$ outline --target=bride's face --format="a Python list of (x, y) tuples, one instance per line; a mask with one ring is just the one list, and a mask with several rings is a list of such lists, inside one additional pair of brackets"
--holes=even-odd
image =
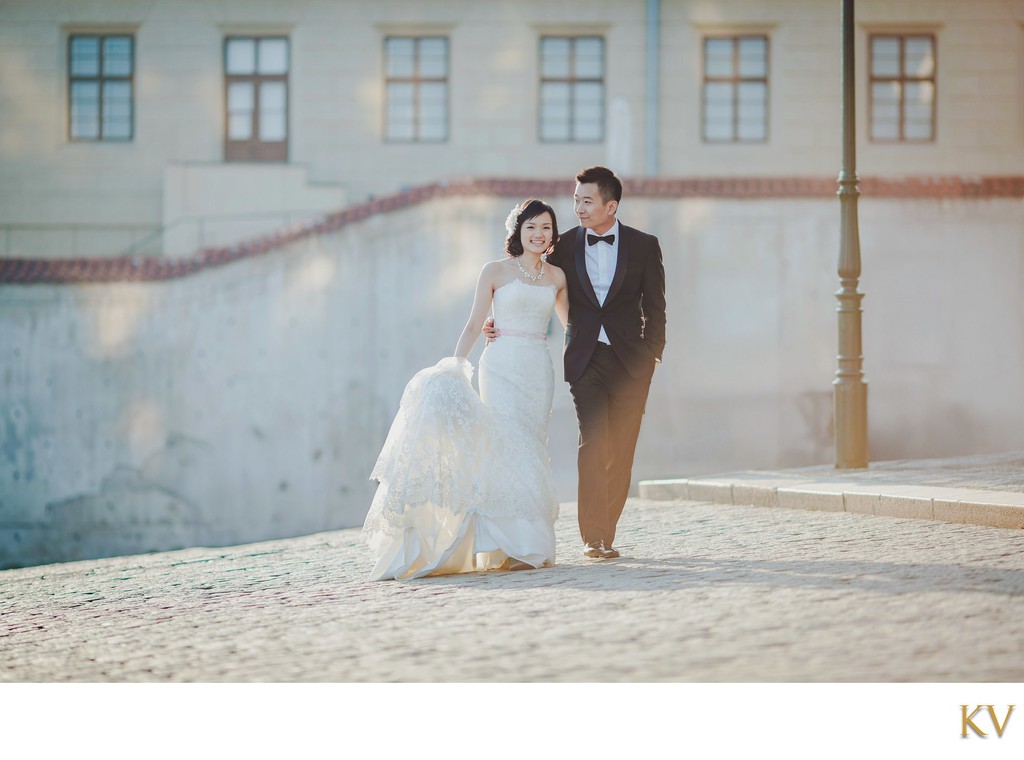
[(537, 216), (524, 222), (521, 229), (521, 240), (524, 250), (540, 255), (546, 253), (551, 245), (554, 233), (551, 216), (547, 211)]

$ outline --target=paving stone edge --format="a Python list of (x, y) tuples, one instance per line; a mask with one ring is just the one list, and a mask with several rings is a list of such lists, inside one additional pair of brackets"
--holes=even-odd
[(654, 500), (683, 500), (748, 506), (856, 513), (869, 515), (910, 519), (921, 519), (1019, 530), (1024, 528), (1024, 495), (1004, 492), (989, 492), (970, 489), (870, 485), (788, 480), (750, 482), (719, 476), (711, 478), (648, 480), (639, 482), (639, 498)]

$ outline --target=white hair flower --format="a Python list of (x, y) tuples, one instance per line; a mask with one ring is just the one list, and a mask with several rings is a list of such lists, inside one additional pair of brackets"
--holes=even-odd
[(513, 207), (505, 221), (505, 227), (508, 235), (512, 235), (515, 229), (521, 210), (518, 204), (513, 206)]

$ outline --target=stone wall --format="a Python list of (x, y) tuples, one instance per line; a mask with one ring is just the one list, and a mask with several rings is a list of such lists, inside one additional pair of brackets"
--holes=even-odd
[[(515, 198), (480, 194), (434, 198), (318, 233), (302, 234), (261, 254), (165, 281), (0, 285), (0, 567), (190, 546), (222, 545), (358, 525), (374, 492), (367, 477), (410, 375), (451, 352), (466, 319), (479, 267), (501, 250), (504, 219)], [(661, 236), (668, 282), (668, 348), (654, 381), (634, 472), (635, 479), (696, 475), (731, 469), (806, 465), (831, 462), (831, 383), (835, 367), (839, 203), (831, 199), (627, 198), (619, 218)], [(1024, 210), (1018, 198), (938, 198), (864, 198), (861, 202), (865, 349), (871, 459), (913, 458), (1024, 449)], [(575, 420), (567, 388), (558, 383), (551, 425), (551, 453), (560, 499), (575, 499)], [(571, 203), (563, 195), (555, 203), (563, 230), (572, 223)], [(553, 328), (552, 358), (559, 360), (558, 330)]]

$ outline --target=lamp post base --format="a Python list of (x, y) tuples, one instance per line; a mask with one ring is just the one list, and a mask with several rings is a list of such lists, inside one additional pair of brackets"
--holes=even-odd
[(837, 469), (862, 469), (868, 467), (867, 440), (867, 384), (862, 381), (838, 380), (833, 382), (834, 398), (835, 449), (835, 465)]

